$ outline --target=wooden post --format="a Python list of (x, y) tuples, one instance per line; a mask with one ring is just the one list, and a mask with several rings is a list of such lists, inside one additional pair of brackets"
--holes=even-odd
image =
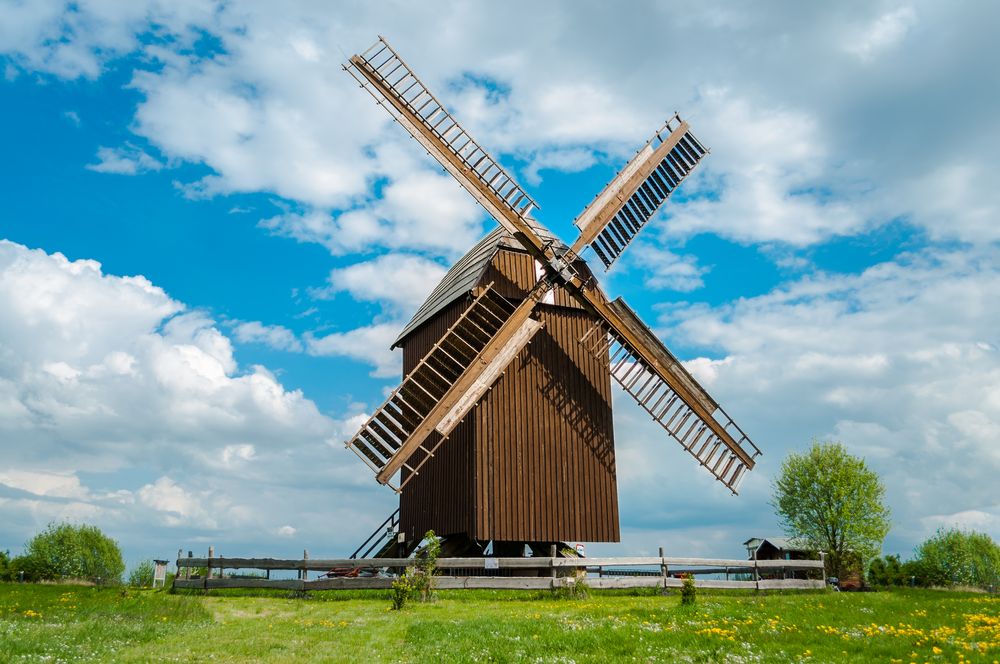
[(666, 591), (666, 582), (668, 575), (668, 569), (666, 564), (664, 561), (664, 549), (662, 546), (658, 548), (658, 553), (661, 560), (661, 577), (663, 584), (663, 590)]
[(555, 561), (557, 553), (557, 548), (555, 544), (551, 544), (550, 547), (550, 576), (553, 589), (556, 583), (557, 569), (555, 565)]
[(177, 555), (176, 571), (174, 579), (172, 583), (173, 588), (173, 584), (176, 580), (181, 578), (181, 571), (180, 562), (182, 558), (183, 554), (183, 549), (179, 549)]
[[(185, 574), (185, 578), (186, 580), (190, 580), (191, 572), (191, 568), (189, 564), (185, 569), (186, 569)], [(193, 558), (193, 551), (189, 550), (188, 553), (188, 559)]]
[(206, 569), (206, 573), (204, 579), (204, 587), (207, 591), (208, 585), (208, 581), (211, 576), (212, 572), (212, 559), (214, 555), (214, 546), (209, 546), (207, 560)]
[(308, 580), (308, 571), (306, 568), (306, 564), (308, 563), (309, 557), (308, 551), (304, 549), (303, 554), (303, 566), (301, 576), (301, 578), (304, 582)]
[(826, 586), (826, 582), (827, 576), (825, 565), (825, 551), (819, 551), (819, 553), (822, 565), (822, 579), (824, 583), (824, 587)]

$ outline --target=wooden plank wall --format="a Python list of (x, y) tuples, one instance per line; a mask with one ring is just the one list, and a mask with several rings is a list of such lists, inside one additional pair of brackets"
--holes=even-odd
[[(473, 411), (452, 432), (449, 439), (436, 450), (435, 456), (422, 467), (418, 476), (409, 481), (400, 498), (400, 531), (406, 534), (408, 539), (419, 538), (431, 528), (440, 536), (464, 533), (471, 535), (474, 531), (474, 467), (473, 463), (475, 426)], [(440, 339), (468, 305), (468, 298), (462, 298), (447, 307), (408, 337), (402, 346), (404, 375), (412, 371), (430, 348)], [(433, 448), (441, 436), (435, 432), (427, 441), (427, 446)]]
[(546, 324), (476, 410), (477, 538), (510, 541), (619, 541), (618, 510), (611, 412), (610, 379), (605, 368), (584, 352), (577, 342), (591, 322), (583, 311), (554, 307), (541, 307), (539, 318)]
[[(611, 405), (611, 385), (607, 368), (586, 353), (577, 341), (593, 321), (563, 293), (557, 291), (554, 305), (540, 305), (538, 318), (546, 325), (519, 357), (413, 481), (408, 482), (401, 497), (400, 529), (412, 538), (432, 528), (440, 535), (464, 533), (476, 539), (522, 542), (578, 541), (619, 541), (618, 510)], [(534, 260), (525, 253), (501, 250), (486, 270), (480, 284), (490, 283), (503, 295), (521, 300), (535, 281)], [(409, 372), (461, 313), (465, 300), (450, 306), (403, 341), (404, 372)]]

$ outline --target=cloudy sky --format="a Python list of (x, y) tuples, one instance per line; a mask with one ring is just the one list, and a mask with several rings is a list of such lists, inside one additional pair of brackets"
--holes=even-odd
[(885, 550), (905, 554), (939, 526), (960, 525), (1000, 536), (1000, 188), (1000, 71), (995, 58), (996, 3), (854, 2), (761, 2), (516, 3), (392, 3), (0, 0), (0, 398), (0, 548), (17, 552), (25, 539), (54, 518), (94, 522), (120, 541), (130, 561), (214, 545), (224, 555), (347, 555), (394, 507), (395, 499), (342, 444), (399, 377), (400, 359), (387, 345), (447, 267), (495, 223), (340, 69), (345, 58), (384, 34), (476, 137), (495, 152), (542, 205), (538, 218), (568, 241), (574, 237), (571, 220), (671, 112), (678, 110), (713, 153), (602, 282), (611, 295), (623, 295), (701, 379), (766, 453), (734, 499), (624, 397), (615, 401), (623, 543), (589, 551), (737, 556), (746, 537), (780, 533), (769, 501), (771, 479), (784, 456), (817, 438), (841, 440), (883, 476), (894, 521)]

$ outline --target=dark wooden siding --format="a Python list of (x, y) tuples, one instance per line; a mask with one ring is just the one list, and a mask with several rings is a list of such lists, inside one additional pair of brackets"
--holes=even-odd
[[(535, 269), (535, 260), (526, 252), (502, 249), (494, 257), (491, 263), (486, 269), (480, 282), (483, 286), (493, 281), (495, 289), (506, 297), (517, 300), (523, 299), (535, 284), (537, 280)], [(554, 293), (554, 305), (576, 308), (581, 308), (578, 302), (561, 288), (555, 288)]]
[[(401, 494), (401, 527), (411, 538), (433, 528), (439, 534), (463, 533), (482, 541), (619, 541), (617, 492), (611, 409), (611, 384), (607, 368), (586, 354), (577, 342), (592, 321), (583, 309), (557, 306), (569, 297), (557, 291), (555, 305), (540, 305), (536, 316), (546, 324), (487, 394)], [(526, 254), (505, 250), (499, 252), (479, 283), (493, 282), (499, 293), (520, 300), (535, 282), (534, 260)], [(404, 372), (410, 371), (460, 314), (468, 302), (464, 299), (451, 305), (404, 340)]]
[[(473, 436), (475, 430), (471, 414), (452, 433), (449, 439), (440, 446), (434, 456), (405, 487), (400, 499), (400, 528), (409, 538), (421, 536), (432, 528), (438, 535), (471, 534), (474, 529), (474, 493)], [(403, 375), (411, 372), (423, 357), (457, 319), (468, 304), (468, 298), (461, 298), (447, 307), (408, 337), (403, 345)], [(437, 444), (435, 439), (428, 444)]]
[(583, 352), (576, 340), (587, 330), (590, 319), (583, 311), (543, 305), (538, 312), (545, 325), (476, 409), (477, 538), (510, 541), (619, 541), (616, 477), (611, 412), (611, 386), (607, 370)]

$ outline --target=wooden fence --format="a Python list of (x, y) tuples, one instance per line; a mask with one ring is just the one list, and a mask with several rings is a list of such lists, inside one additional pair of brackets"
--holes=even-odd
[[(591, 588), (680, 588), (683, 582), (680, 574), (693, 574), (696, 587), (711, 589), (824, 589), (823, 560), (746, 560), (660, 557), (599, 558), (517, 557), (440, 558), (437, 562), (438, 574), (434, 582), (437, 589), (549, 589), (574, 585), (581, 579)], [(388, 589), (401, 569), (416, 564), (413, 558), (345, 559), (309, 559), (307, 554), (301, 559), (242, 558), (209, 557), (205, 558), (178, 558), (178, 573), (173, 585), (177, 588), (207, 589), (222, 588), (270, 588), (302, 591), (338, 589)], [(263, 570), (266, 579), (226, 574), (225, 570)], [(271, 571), (295, 571), (298, 578), (270, 579)], [(819, 579), (785, 578), (792, 572), (819, 575)], [(364, 571), (370, 576), (343, 576)], [(697, 578), (709, 574), (726, 578)], [(321, 573), (318, 578), (309, 579), (311, 573)], [(203, 572), (192, 578), (192, 570)], [(327, 576), (334, 569), (339, 575)]]

